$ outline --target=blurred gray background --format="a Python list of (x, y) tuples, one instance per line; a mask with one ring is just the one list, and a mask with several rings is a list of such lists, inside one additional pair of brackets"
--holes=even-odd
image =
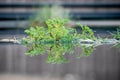
[[(33, 57), (26, 56), (25, 53), (27, 49), (23, 46), (22, 45), (10, 44), (0, 44), (0, 80), (120, 80), (120, 49), (117, 48), (112, 46), (113, 45), (106, 45), (100, 46), (95, 49), (93, 54), (88, 57), (83, 57), (80, 59), (76, 59), (76, 56), (78, 55), (68, 55), (67, 58), (70, 62), (69, 63), (57, 64), (48, 64), (45, 62), (46, 60), (47, 55), (41, 55)], [(10, 39), (14, 37), (14, 36), (18, 39), (19, 39), (25, 35), (21, 30), (18, 29), (19, 25), (24, 25), (21, 23), (18, 22), (20, 21), (11, 20), (15, 22), (10, 23), (9, 20), (3, 20), (1, 18), (0, 23), (0, 39), (4, 38), (8, 38)], [(0, 0), (0, 3), (27, 3), (31, 2), (34, 3), (38, 2), (43, 3), (82, 3), (95, 3), (93, 4), (100, 3), (120, 3), (120, 0)], [(94, 21), (96, 20), (79, 20), (85, 24), (96, 27), (100, 26), (103, 27), (105, 27), (105, 25), (109, 24), (111, 24), (106, 27), (111, 27), (113, 28), (120, 25), (120, 23), (119, 19), (115, 20), (99, 20), (95, 23)], [(98, 8), (92, 7), (94, 8), (66, 8), (69, 9), (70, 11), (89, 12), (118, 12), (120, 9), (120, 8)], [(31, 8), (14, 8), (10, 7), (8, 8), (4, 8), (0, 7), (0, 12), (28, 12), (35, 11), (35, 9)], [(108, 36), (107, 31), (108, 30), (104, 30), (105, 33), (99, 32), (100, 36)], [(80, 53), (81, 51), (82, 50), (76, 47), (74, 49), (76, 54)], [(17, 25), (15, 26), (11, 28), (11, 25)]]

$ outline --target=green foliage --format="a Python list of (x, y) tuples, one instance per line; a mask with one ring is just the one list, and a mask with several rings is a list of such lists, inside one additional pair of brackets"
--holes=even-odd
[(120, 48), (120, 32), (120, 27), (118, 28), (117, 29), (117, 30), (115, 34), (112, 34), (113, 38), (114, 38), (118, 40), (119, 40), (119, 42), (118, 43), (113, 46), (115, 46), (119, 48)]
[[(38, 54), (43, 54), (47, 53), (48, 55), (47, 59), (47, 63), (51, 63), (55, 64), (57, 63), (59, 64), (64, 62), (68, 62), (69, 61), (65, 58), (65, 54), (68, 53), (74, 53), (73, 48), (73, 46), (76, 46), (80, 44), (79, 41), (80, 39), (84, 39), (88, 40), (90, 39), (94, 40), (96, 39), (93, 32), (89, 27), (80, 25), (81, 29), (82, 29), (82, 33), (80, 35), (75, 29), (66, 27), (65, 25), (67, 22), (68, 21), (60, 18), (52, 18), (54, 19), (49, 19), (45, 21), (46, 23), (46, 27), (42, 26), (30, 27), (29, 29), (25, 30), (25, 34), (26, 32), (28, 35), (28, 36), (22, 39), (21, 42), (21, 43), (27, 47), (28, 47), (28, 52), (26, 54), (31, 56), (40, 55)], [(93, 52), (94, 48), (94, 46), (81, 46), (82, 52), (83, 53), (79, 56), (88, 56)]]
[(80, 36), (82, 39), (90, 39), (95, 40), (94, 32), (91, 30), (93, 29), (91, 29), (87, 26), (86, 25), (84, 26), (80, 24), (79, 25), (82, 30), (82, 32)]
[(70, 40), (68, 41), (72, 41), (74, 38), (73, 34), (74, 35), (79, 36), (75, 34), (77, 34), (77, 32), (74, 32), (75, 30), (71, 28), (65, 28), (65, 26), (64, 26), (66, 22), (66, 20), (56, 19), (48, 19), (46, 22), (47, 28), (38, 26), (34, 27), (30, 27), (30, 29), (25, 30), (25, 31), (29, 36), (25, 39), (30, 41), (27, 42), (38, 42), (48, 40), (52, 41), (51, 40), (55, 42), (61, 42), (65, 40), (66, 41), (65, 39), (69, 40), (68, 39)]
[(59, 18), (60, 19), (48, 19), (46, 22), (47, 27), (42, 27), (38, 26), (34, 27), (30, 27), (30, 29), (25, 30), (25, 33), (29, 34), (28, 35), (28, 37), (22, 39), (21, 43), (26, 46), (28, 47), (28, 52), (25, 54), (32, 56), (38, 55), (41, 54), (45, 54), (46, 50), (49, 49), (48, 51), (48, 55), (47, 62), (50, 63), (60, 63), (67, 62), (67, 59), (64, 57), (65, 53), (70, 52), (70, 53), (73, 52), (72, 47), (72, 41), (77, 37), (78, 39), (79, 35), (75, 29), (70, 28), (66, 28), (65, 25), (67, 21), (65, 20), (63, 20)]
[(47, 40), (51, 40), (55, 42), (61, 42), (65, 40), (66, 39), (70, 41), (73, 41), (74, 37), (78, 37), (79, 36), (76, 30), (75, 32), (75, 29), (69, 28), (67, 28), (64, 26), (67, 21), (65, 20), (63, 20), (59, 18), (60, 19), (48, 19), (46, 22), (47, 28), (38, 26), (34, 27), (32, 27), (29, 29), (25, 30), (25, 31), (29, 36), (25, 39), (30, 40), (27, 42), (38, 42)]
[[(84, 25), (86, 26), (79, 24), (78, 24), (81, 29), (82, 30), (80, 35), (80, 39), (89, 40), (89, 39), (91, 40), (95, 40), (98, 39), (94, 36), (94, 32), (92, 31), (93, 30), (88, 27), (89, 26)], [(90, 56), (91, 54), (92, 52), (93, 54), (94, 48), (96, 46), (81, 46), (82, 51), (82, 55), (81, 53), (77, 58), (81, 58), (83, 56)]]
[[(25, 34), (26, 32), (28, 35), (28, 37), (22, 39), (22, 44), (28, 47), (28, 52), (25, 54), (32, 56), (38, 55), (41, 54), (45, 54), (46, 50), (46, 46), (48, 50), (48, 48), (51, 48), (48, 53), (47, 63), (61, 63), (66, 62), (68, 61), (64, 58), (64, 54), (69, 51), (69, 52), (73, 53), (73, 49), (72, 51), (71, 46), (68, 46), (68, 44), (69, 44), (73, 46), (72, 42), (73, 43), (76, 45), (79, 45), (79, 39), (90, 39), (95, 40), (95, 37), (93, 32), (89, 27), (81, 25), (79, 25), (82, 30), (82, 32), (80, 35), (75, 29), (71, 28), (66, 28), (66, 26), (65, 25), (70, 18), (71, 17), (67, 14), (70, 12), (64, 10), (61, 6), (57, 5), (53, 5), (52, 7), (47, 6), (39, 9), (37, 13), (34, 17), (31, 18), (30, 23), (30, 29), (25, 30)], [(84, 46), (82, 46), (81, 45), (84, 56), (88, 56), (89, 55), (93, 52), (93, 48)], [(66, 45), (67, 42), (67, 46)], [(62, 43), (62, 47), (61, 45)]]
[(56, 44), (51, 44), (48, 50), (48, 54), (47, 63), (51, 63), (56, 64), (56, 63), (60, 64), (65, 62), (69, 62), (68, 61), (65, 57), (65, 55), (67, 52), (71, 52), (72, 50), (72, 43), (67, 44), (69, 43), (63, 44), (58, 43)]
[(82, 48), (82, 53), (80, 53), (77, 57), (77, 58), (81, 58), (83, 56), (87, 57), (91, 55), (92, 54), (94, 50), (94, 46), (90, 46), (88, 47), (84, 46), (80, 47)]
[(67, 21), (66, 20), (58, 19), (48, 19), (46, 22), (46, 23), (48, 27), (48, 31), (47, 32), (49, 33), (49, 37), (55, 41), (58, 41), (59, 43), (59, 41), (67, 39), (67, 40), (71, 41), (75, 38), (74, 37), (73, 35), (77, 33), (72, 32), (75, 31), (71, 29), (73, 28), (70, 28), (68, 29), (64, 26)]
[(111, 34), (113, 35), (113, 38), (120, 40), (120, 27), (118, 28), (117, 29), (117, 30), (115, 34)]

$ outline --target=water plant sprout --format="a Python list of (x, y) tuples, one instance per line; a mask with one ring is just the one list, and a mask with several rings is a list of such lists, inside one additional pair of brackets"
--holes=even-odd
[(49, 19), (45, 22), (47, 26), (48, 27), (41, 26), (31, 27), (24, 32), (28, 34), (28, 36), (21, 39), (22, 40), (10, 39), (1, 39), (0, 42), (11, 42), (20, 44), (25, 46), (29, 49), (28, 50), (26, 53), (27, 55), (34, 56), (47, 53), (48, 56), (46, 60), (48, 64), (49, 63), (53, 63), (55, 64), (57, 63), (61, 63), (68, 62), (68, 61), (65, 57), (66, 54), (69, 53), (74, 53), (73, 46), (80, 46), (82, 50), (82, 53), (76, 57), (79, 58), (83, 56), (88, 56), (93, 52), (95, 47), (100, 45), (109, 44), (113, 44), (119, 46), (120, 46), (120, 29), (117, 29), (116, 33), (111, 35), (113, 36), (113, 39), (106, 39), (98, 38), (94, 36), (94, 32), (87, 26), (83, 26), (85, 25), (78, 24), (81, 29), (81, 33), (78, 33), (75, 29), (66, 27), (67, 20), (59, 18), (51, 18), (53, 19)]

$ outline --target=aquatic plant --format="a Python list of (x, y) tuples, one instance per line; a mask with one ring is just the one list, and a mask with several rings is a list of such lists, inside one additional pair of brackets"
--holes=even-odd
[[(48, 55), (47, 62), (50, 63), (60, 63), (67, 62), (67, 60), (68, 59), (64, 58), (65, 53), (70, 52), (72, 51), (73, 53), (72, 46), (77, 45), (80, 41), (78, 40), (84, 39), (82, 40), (86, 40), (90, 39), (95, 40), (95, 37), (93, 32), (89, 27), (85, 26), (83, 26), (79, 25), (82, 30), (82, 32), (80, 35), (75, 29), (66, 27), (65, 25), (67, 22), (67, 20), (59, 18), (55, 18), (53, 19), (48, 19), (46, 22), (47, 27), (39, 26), (34, 27), (30, 27), (30, 29), (25, 30), (25, 33), (29, 34), (28, 35), (27, 37), (23, 38), (21, 42), (22, 42), (22, 44), (28, 47), (28, 52), (25, 54), (32, 56), (34, 56), (40, 54), (45, 54), (47, 48), (49, 51), (48, 50)], [(81, 45), (84, 56), (89, 56), (93, 51), (94, 50), (93, 46), (90, 46), (88, 47), (84, 45)], [(48, 44), (50, 45), (47, 45)]]

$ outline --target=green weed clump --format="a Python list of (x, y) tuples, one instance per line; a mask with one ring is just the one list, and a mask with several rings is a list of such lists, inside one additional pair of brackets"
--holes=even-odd
[(79, 37), (79, 35), (75, 29), (71, 28), (66, 28), (65, 25), (67, 22), (66, 20), (58, 19), (48, 19), (46, 22), (47, 28), (43, 26), (30, 27), (30, 29), (25, 30), (25, 34), (26, 32), (29, 36), (26, 38), (25, 38), (28, 43), (30, 42), (31, 43), (35, 43), (39, 42), (38, 43), (42, 42), (46, 42), (46, 40), (51, 42), (51, 41), (55, 43), (59, 42), (70, 41), (70, 42), (74, 40), (75, 37)]
[[(28, 36), (22, 39), (21, 43), (27, 47), (28, 49), (27, 53), (25, 54), (32, 56), (48, 53), (48, 56), (46, 60), (47, 60), (47, 63), (55, 63), (53, 64), (67, 62), (69, 61), (65, 58), (66, 53), (71, 53), (75, 52), (73, 50), (73, 46), (76, 46), (80, 44), (79, 41), (81, 39), (85, 39), (85, 40), (89, 39), (94, 40), (96, 39), (93, 32), (89, 27), (85, 26), (79, 25), (82, 30), (82, 33), (80, 34), (76, 31), (77, 30), (73, 28), (69, 28), (65, 26), (67, 22), (67, 20), (59, 18), (56, 18), (52, 19), (45, 20), (47, 21), (45, 22), (47, 26), (46, 27), (42, 26), (30, 27), (29, 29), (25, 30), (25, 34), (26, 32), (28, 35)], [(94, 48), (94, 46), (82, 46), (81, 44), (82, 54), (80, 55), (84, 56), (88, 56), (93, 52)]]
[(79, 26), (82, 30), (81, 33), (82, 31), (81, 35), (80, 33), (81, 39), (88, 39), (95, 40), (96, 39), (94, 35), (94, 32), (91, 30), (93, 29), (91, 29), (87, 26), (86, 25), (84, 26), (80, 24), (78, 24)]
[(46, 22), (47, 27), (42, 26), (30, 27), (30, 29), (25, 30), (25, 33), (29, 34), (28, 35), (27, 37), (22, 39), (22, 44), (28, 47), (28, 52), (25, 54), (32, 56), (38, 55), (41, 54), (45, 54), (47, 49), (48, 51), (48, 55), (47, 62), (50, 63), (60, 63), (67, 62), (67, 61), (64, 57), (65, 53), (69, 51), (71, 51), (71, 49), (72, 46), (69, 45), (72, 45), (73, 40), (77, 37), (78, 39), (79, 35), (75, 29), (71, 28), (66, 28), (65, 25), (67, 22), (67, 20), (63, 20), (59, 18), (60, 19), (48, 19)]

